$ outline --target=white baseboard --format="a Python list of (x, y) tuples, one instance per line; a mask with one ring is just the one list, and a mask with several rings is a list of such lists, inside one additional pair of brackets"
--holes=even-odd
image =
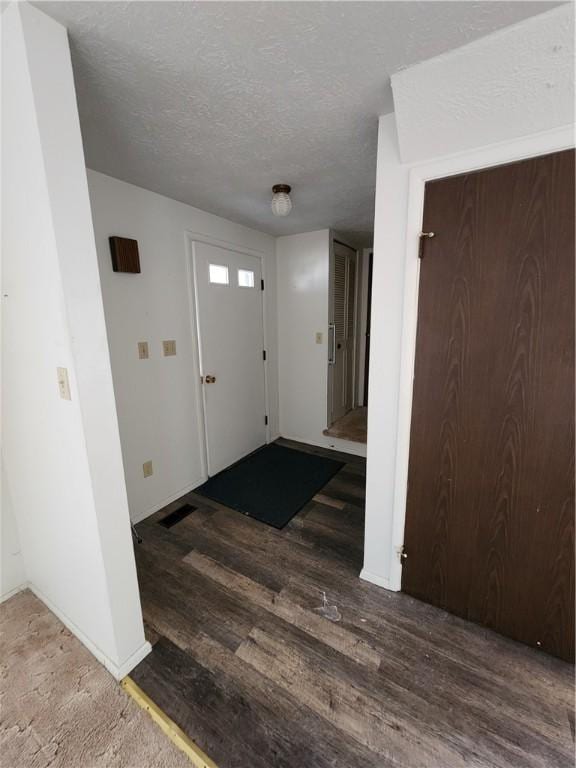
[(361, 579), (371, 583), (388, 590), (389, 591), (400, 591), (393, 586), (388, 578), (379, 575), (367, 570), (368, 569), (363, 568), (360, 574)]
[(0, 596), (0, 604), (1, 604), (20, 592), (28, 588), (28, 583), (24, 581), (24, 583), (12, 589), (5, 593)]
[(152, 651), (152, 647), (149, 641), (145, 641), (123, 664), (116, 668), (116, 671), (112, 673), (117, 680), (121, 680), (127, 675)]
[(142, 513), (131, 515), (131, 523), (136, 525), (137, 524), (169, 504), (177, 500), (201, 485), (208, 479), (205, 477), (188, 485), (161, 501), (157, 503)]
[(35, 594), (38, 599), (46, 605), (49, 609), (80, 641), (92, 654), (113, 676), (116, 680), (120, 680), (124, 677), (146, 656), (151, 652), (152, 648), (149, 642), (145, 641), (126, 661), (119, 665), (114, 662), (102, 651), (65, 615), (36, 587), (32, 583), (28, 583), (27, 587)]

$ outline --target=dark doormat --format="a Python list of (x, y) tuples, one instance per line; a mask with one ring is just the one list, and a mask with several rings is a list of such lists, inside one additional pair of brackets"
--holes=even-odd
[(302, 507), (345, 465), (341, 462), (277, 445), (272, 444), (262, 448), (211, 478), (198, 488), (195, 492), (279, 529), (283, 528)]

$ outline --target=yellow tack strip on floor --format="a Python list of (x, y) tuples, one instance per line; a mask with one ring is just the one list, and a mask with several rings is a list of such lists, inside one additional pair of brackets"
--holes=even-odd
[(121, 685), (140, 707), (146, 711), (154, 721), (174, 744), (178, 748), (185, 753), (196, 768), (217, 768), (216, 764), (170, 719), (142, 690), (130, 677), (127, 676), (121, 680)]

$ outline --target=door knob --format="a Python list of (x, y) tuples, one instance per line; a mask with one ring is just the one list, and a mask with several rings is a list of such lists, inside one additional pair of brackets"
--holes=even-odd
[(206, 375), (204, 381), (205, 379), (205, 383), (208, 384), (215, 383), (216, 379), (216, 377), (212, 375)]

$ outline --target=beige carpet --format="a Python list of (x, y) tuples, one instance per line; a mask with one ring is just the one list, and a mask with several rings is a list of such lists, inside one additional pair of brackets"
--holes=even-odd
[(175, 747), (149, 717), (121, 688), (113, 678), (43, 604), (28, 590), (15, 596), (0, 606), (0, 767), (8, 768), (190, 768), (191, 764), (186, 756)]
[(348, 440), (354, 442), (367, 443), (367, 407), (359, 407), (350, 411), (345, 415), (333, 423), (330, 428), (324, 431), (325, 435)]

